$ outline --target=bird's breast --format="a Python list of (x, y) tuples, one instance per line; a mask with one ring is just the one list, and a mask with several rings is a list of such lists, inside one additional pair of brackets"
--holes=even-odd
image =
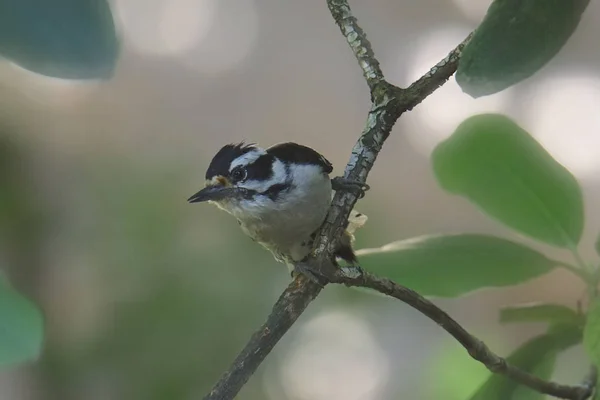
[(306, 180), (296, 180), (297, 184), (274, 201), (268, 198), (257, 199), (247, 204), (244, 210), (236, 215), (245, 233), (277, 255), (282, 254), (294, 260), (298, 261), (306, 256), (310, 250), (310, 236), (320, 227), (327, 213), (331, 200), (331, 184), (328, 176), (322, 175), (318, 179)]

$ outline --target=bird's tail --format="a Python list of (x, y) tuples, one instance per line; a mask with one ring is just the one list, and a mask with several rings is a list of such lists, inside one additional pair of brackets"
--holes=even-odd
[(342, 260), (352, 266), (358, 266), (358, 261), (352, 247), (355, 239), (354, 236), (355, 231), (365, 225), (368, 219), (366, 215), (361, 213), (356, 210), (352, 210), (348, 219), (348, 225), (340, 241), (339, 246), (335, 254), (336, 260), (338, 263)]
[[(354, 209), (350, 213), (348, 220), (348, 225), (346, 231), (351, 235), (353, 235), (356, 230), (364, 226), (369, 218), (365, 214), (361, 213)], [(352, 237), (352, 243), (355, 239)]]

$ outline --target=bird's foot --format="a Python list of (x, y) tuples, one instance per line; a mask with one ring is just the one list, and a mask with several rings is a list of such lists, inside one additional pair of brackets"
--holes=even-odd
[(371, 188), (368, 184), (353, 180), (341, 177), (334, 177), (331, 181), (333, 190), (337, 191), (342, 190), (358, 193), (360, 200), (365, 196), (365, 192)]
[(301, 261), (294, 264), (293, 269), (291, 273), (292, 278), (295, 278), (297, 275), (302, 274), (311, 281), (322, 287), (323, 287), (328, 283), (328, 279), (325, 278), (316, 268), (309, 264)]

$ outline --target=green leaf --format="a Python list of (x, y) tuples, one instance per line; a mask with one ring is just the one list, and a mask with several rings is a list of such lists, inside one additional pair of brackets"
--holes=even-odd
[(489, 8), (487, 14), (470, 41), (463, 50), (456, 75), (456, 81), (464, 91), (473, 97), (477, 97), (492, 94), (503, 90), (529, 77), (538, 71), (558, 53), (578, 26), (581, 16), (590, 0), (495, 0)]
[(3, 366), (32, 360), (38, 357), (42, 347), (43, 337), (43, 318), (41, 312), (33, 303), (11, 288), (10, 288), (3, 279), (0, 283), (0, 366)]
[(426, 399), (463, 400), (467, 399), (489, 378), (490, 374), (489, 370), (482, 364), (473, 360), (461, 345), (443, 345), (439, 347), (439, 354), (432, 356), (429, 360), (425, 369), (426, 373), (424, 380), (435, 383), (424, 388), (425, 392), (421, 398)]
[(500, 310), (500, 322), (504, 323), (517, 322), (547, 322), (555, 324), (564, 324), (578, 326), (583, 326), (584, 318), (571, 308), (562, 305), (552, 304), (532, 303), (530, 304), (524, 304), (506, 307)]
[(379, 248), (361, 250), (357, 252), (361, 266), (365, 269), (390, 278), (426, 296), (438, 296), (455, 297), (479, 288), (507, 286), (517, 284), (547, 273), (558, 264), (538, 252), (518, 243), (488, 235), (457, 234), (455, 235), (437, 235), (418, 237), (392, 243)]
[(591, 305), (587, 315), (587, 319), (583, 335), (583, 343), (587, 353), (595, 366), (600, 367), (600, 299), (596, 299)]
[(31, 71), (49, 76), (68, 79), (108, 78), (113, 74), (119, 48), (110, 7), (106, 0), (3, 0), (0, 3), (0, 57), (4, 57)]
[[(538, 377), (545, 379), (550, 379), (553, 373), (558, 351), (550, 350), (547, 355), (543, 356), (540, 362), (532, 368), (529, 372)], [(531, 389), (523, 385), (517, 385), (509, 398), (512, 400), (542, 400), (546, 399), (546, 395)]]
[(522, 233), (554, 246), (572, 248), (576, 246), (582, 236), (584, 216), (582, 192), (577, 181), (567, 169), (553, 159), (548, 152), (525, 131), (507, 117), (495, 114), (482, 114), (467, 119), (459, 126), (450, 138), (439, 144), (432, 154), (433, 166), (438, 181), (446, 191), (464, 196), (473, 202), (489, 215)]
[[(553, 372), (557, 354), (561, 351), (573, 345), (577, 344), (581, 337), (579, 329), (565, 328), (533, 338), (521, 346), (505, 359), (508, 363), (533, 374), (543, 379), (549, 379)], [(521, 385), (514, 380), (498, 374), (492, 374), (488, 379), (469, 400), (544, 400), (544, 395)]]
[(595, 242), (595, 249), (597, 254), (600, 255), (600, 233), (597, 237), (597, 238)]

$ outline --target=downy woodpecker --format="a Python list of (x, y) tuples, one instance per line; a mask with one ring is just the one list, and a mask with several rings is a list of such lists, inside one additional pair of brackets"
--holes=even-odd
[[(311, 148), (288, 141), (265, 149), (252, 144), (228, 144), (221, 148), (211, 161), (206, 173), (205, 187), (187, 200), (191, 203), (209, 201), (235, 217), (246, 234), (270, 251), (278, 261), (286, 263), (291, 268), (310, 254), (316, 232), (325, 219), (332, 197), (332, 189), (358, 190), (362, 195), (368, 186), (338, 178), (330, 179), (329, 175), (334, 168), (327, 159)], [(367, 217), (354, 211), (334, 256), (351, 264), (356, 265), (356, 258), (351, 246), (354, 230), (364, 224)], [(309, 275), (310, 271), (299, 271)]]

